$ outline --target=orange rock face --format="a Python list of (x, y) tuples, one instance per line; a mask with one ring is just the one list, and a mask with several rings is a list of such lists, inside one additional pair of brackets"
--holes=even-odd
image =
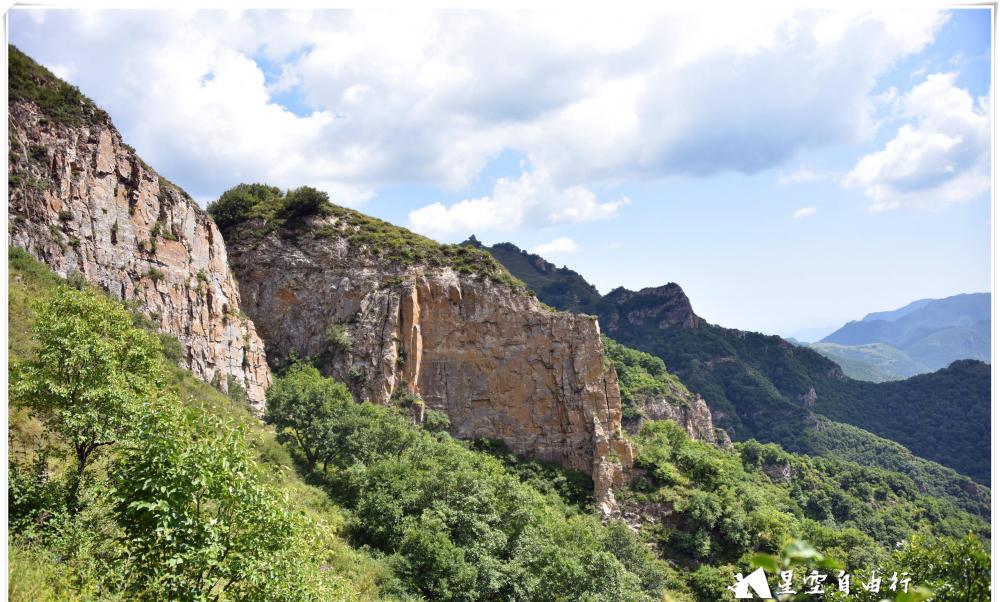
[[(596, 318), (551, 310), (520, 290), (446, 267), (411, 266), (380, 259), (345, 236), (328, 235), (339, 228), (335, 217), (323, 218), (296, 232), (273, 232), (262, 239), (246, 231), (228, 234), (231, 263), (239, 281), (245, 310), (254, 320), (271, 354), (280, 359), (294, 353), (301, 357), (319, 357), (325, 372), (349, 384), (357, 398), (385, 404), (401, 391), (420, 395), (428, 408), (447, 412), (457, 438), (502, 438), (513, 451), (592, 474), (599, 504), (606, 512), (614, 507), (613, 487), (622, 484), (623, 467), (632, 465), (632, 449), (621, 436), (621, 404), (614, 368), (606, 364)], [(328, 340), (327, 333), (336, 324), (352, 339), (349, 350)]]
[(109, 121), (70, 128), (45, 119), (34, 105), (21, 102), (10, 104), (11, 162), (11, 185), (8, 204), (10, 219), (10, 244), (25, 249), (63, 276), (76, 271), (117, 297), (132, 302), (164, 332), (176, 336), (184, 348), (183, 364), (202, 380), (215, 383), (225, 392), (233, 383), (245, 389), (249, 403), (260, 409), (270, 378), (263, 347), (252, 322), (240, 313), (239, 290), (229, 268), (224, 240), (212, 220), (187, 195), (158, 176), (135, 155)]

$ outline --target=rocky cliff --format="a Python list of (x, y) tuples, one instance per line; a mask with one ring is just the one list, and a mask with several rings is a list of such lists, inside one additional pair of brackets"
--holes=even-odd
[(725, 448), (732, 448), (732, 443), (726, 431), (715, 427), (710, 409), (701, 396), (689, 393), (689, 399), (684, 403), (678, 403), (664, 396), (650, 396), (639, 399), (636, 404), (641, 411), (640, 418), (623, 421), (624, 428), (631, 433), (637, 433), (646, 420), (671, 420), (681, 425), (692, 439), (702, 441)]
[(244, 388), (248, 402), (260, 408), (270, 378), (263, 347), (252, 322), (241, 313), (239, 291), (229, 268), (224, 240), (212, 220), (184, 192), (158, 175), (126, 145), (104, 111), (11, 47), (9, 122), (9, 192), (8, 199), (10, 244), (25, 249), (64, 276), (76, 271), (117, 297), (133, 303), (165, 332), (175, 336), (184, 345), (183, 363), (198, 377), (227, 391), (234, 385)]
[(615, 373), (605, 362), (596, 318), (552, 310), (542, 305), (482, 250), (443, 245), (343, 208), (328, 208), (327, 215), (314, 216), (303, 222), (286, 223), (257, 219), (226, 230), (231, 263), (240, 283), (245, 311), (255, 320), (275, 362), (292, 356), (316, 358), (325, 372), (349, 384), (357, 398), (385, 404), (401, 396), (418, 395), (427, 407), (448, 413), (455, 437), (503, 439), (513, 451), (593, 475), (598, 503), (605, 512), (614, 507), (613, 487), (623, 483), (623, 468), (632, 465), (632, 448), (621, 436), (621, 405)]

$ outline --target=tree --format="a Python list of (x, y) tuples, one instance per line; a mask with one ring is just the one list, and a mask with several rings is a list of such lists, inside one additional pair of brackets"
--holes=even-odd
[(304, 186), (297, 189), (289, 191), (282, 202), (279, 212), (279, 217), (291, 220), (299, 220), (311, 216), (326, 213), (330, 206), (329, 195), (312, 187)]
[(301, 450), (305, 457), (308, 469), (312, 471), (320, 460), (326, 461), (332, 425), (339, 414), (338, 409), (353, 400), (345, 385), (322, 376), (315, 367), (305, 363), (299, 362), (290, 367), (284, 377), (280, 378), (268, 389), (265, 421), (276, 426), (278, 440), (283, 443), (291, 443)]
[(241, 184), (224, 192), (218, 200), (209, 204), (207, 210), (220, 229), (224, 230), (252, 217), (255, 210), (261, 204), (281, 197), (281, 189), (263, 184)]
[(250, 600), (308, 600), (325, 598), (309, 577), (319, 563), (309, 556), (309, 526), (303, 517), (289, 509), (273, 486), (266, 483), (256, 466), (244, 432), (227, 421), (193, 409), (181, 410), (177, 400), (143, 416), (134, 444), (126, 448), (111, 470), (116, 518), (123, 531), (129, 565), (125, 587), (134, 598), (209, 600), (231, 599)]
[(100, 449), (127, 437), (140, 409), (154, 398), (158, 384), (162, 381), (157, 338), (133, 326), (133, 318), (125, 308), (96, 292), (62, 287), (48, 302), (38, 305), (34, 336), (37, 346), (33, 360), (14, 367), (11, 390), (14, 399), (28, 407), (47, 427), (69, 443), (75, 453), (76, 466), (67, 490), (67, 500), (71, 511), (75, 511), (79, 486), (86, 469)]

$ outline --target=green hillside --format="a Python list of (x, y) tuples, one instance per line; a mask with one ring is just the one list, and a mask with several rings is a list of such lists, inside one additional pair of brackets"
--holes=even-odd
[[(172, 524), (180, 509), (208, 535), (214, 522), (199, 523), (184, 498), (164, 492), (191, 491), (197, 499), (213, 500), (212, 478), (241, 485), (244, 513), (269, 508), (254, 524), (261, 529), (252, 551), (280, 567), (293, 560), (288, 573), (263, 573), (258, 587), (232, 585), (231, 595), (209, 586), (222, 599), (660, 600), (716, 602), (735, 571), (752, 571), (755, 552), (781, 554), (802, 538), (824, 550), (826, 562), (863, 569), (900, 562), (894, 543), (924, 532), (906, 552), (914, 554), (942, 545), (965, 546), (983, 555), (978, 538), (988, 538), (988, 523), (906, 476), (833, 459), (808, 458), (747, 441), (728, 451), (690, 440), (674, 423), (653, 421), (635, 438), (645, 476), (620, 494), (623, 510), (646, 515), (638, 537), (621, 523), (600, 524), (587, 486), (573, 473), (508, 454), (495, 441), (461, 442), (446, 435), (447, 417), (431, 412), (421, 428), (413, 425), (408, 408), (353, 403), (343, 386), (323, 377), (311, 366), (296, 363), (269, 391), (268, 427), (259, 422), (242, 405), (173, 365), (177, 342), (161, 335), (156, 365), (163, 376), (160, 392), (167, 404), (155, 414), (136, 414), (142, 439), (109, 447), (84, 473), (76, 514), (64, 506), (72, 464), (56, 430), (15, 404), (10, 424), (11, 476), (10, 600), (127, 599), (163, 586), (190, 593), (197, 582), (178, 581), (177, 562), (198, 565), (213, 548), (194, 531), (177, 531), (176, 543), (146, 536), (147, 515)], [(65, 282), (16, 248), (9, 257), (10, 353), (21, 365), (39, 352), (38, 315), (58, 299), (90, 299), (111, 309), (117, 303), (89, 290), (77, 276)], [(610, 342), (610, 355), (626, 394), (686, 392), (657, 358)], [(134, 576), (127, 557), (142, 552), (145, 580)], [(257, 549), (263, 536), (272, 537), (278, 547)], [(142, 316), (135, 316), (136, 337), (145, 337)], [(293, 541), (287, 538), (279, 524), (295, 525)], [(649, 505), (674, 508), (668, 512), (641, 510)], [(969, 575), (978, 582), (989, 574), (977, 569)], [(16, 369), (11, 383), (20, 391), (20, 370)], [(312, 404), (307, 414), (294, 410), (301, 403)], [(127, 506), (116, 501), (142, 494)], [(205, 508), (228, 503), (223, 496)], [(34, 471), (43, 459), (49, 471)], [(399, 399), (401, 407), (420, 400)]]
[[(603, 332), (621, 343), (661, 358), (689, 389), (707, 399), (718, 426), (726, 429), (734, 440), (753, 438), (778, 443), (790, 450), (807, 453), (851, 453), (851, 446), (830, 441), (829, 432), (821, 436), (815, 434), (823, 416), (902, 443), (918, 456), (932, 459), (984, 483), (989, 483), (989, 380), (988, 370), (944, 370), (933, 379), (934, 387), (919, 386), (928, 380), (899, 383), (867, 383), (846, 378), (838, 365), (815, 351), (773, 336), (710, 325), (694, 313), (686, 296), (676, 283), (635, 292), (617, 288), (601, 299), (596, 309)], [(559, 290), (583, 290), (587, 285), (580, 275), (569, 270), (559, 271), (539, 257), (518, 253), (519, 260), (506, 265), (513, 275), (527, 283), (537, 278), (540, 271)], [(950, 485), (928, 482), (928, 486), (942, 486), (950, 490), (969, 489), (977, 499), (988, 494), (970, 485), (961, 485), (962, 477), (941, 475)], [(898, 466), (897, 453), (889, 450), (884, 454), (870, 454), (870, 460), (880, 467)], [(513, 255), (510, 244), (487, 247), (501, 263)], [(537, 291), (541, 300), (561, 310), (561, 295), (547, 296), (542, 287)], [(880, 448), (887, 442), (871, 435), (863, 448)], [(916, 475), (927, 472), (914, 460), (910, 471)], [(864, 433), (853, 433), (850, 440), (864, 437)]]
[(884, 382), (903, 379), (929, 371), (927, 367), (913, 360), (903, 352), (885, 343), (872, 343), (861, 345), (843, 345), (835, 343), (812, 343), (806, 345), (836, 363), (841, 367), (845, 375), (853, 379), (874, 382)]

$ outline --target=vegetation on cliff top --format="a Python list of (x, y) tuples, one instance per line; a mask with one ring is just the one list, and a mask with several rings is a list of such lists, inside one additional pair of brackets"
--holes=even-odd
[(307, 186), (284, 192), (275, 187), (262, 184), (241, 184), (221, 194), (219, 199), (208, 205), (208, 211), (224, 234), (230, 240), (243, 236), (259, 238), (276, 231), (282, 231), (297, 236), (310, 235), (317, 238), (340, 237), (362, 253), (402, 265), (423, 265), (433, 268), (451, 268), (460, 273), (482, 277), (504, 285), (519, 293), (528, 293), (527, 288), (488, 253), (470, 246), (442, 244), (398, 226), (331, 203), (327, 194)]
[(622, 401), (623, 417), (628, 418), (638, 418), (641, 414), (640, 402), (647, 398), (660, 397), (675, 405), (686, 405), (693, 396), (674, 374), (669, 372), (661, 359), (651, 355), (625, 346), (602, 334), (602, 339), (605, 355), (615, 369)]
[(108, 121), (108, 114), (100, 109), (77, 88), (63, 81), (12, 45), (8, 44), (8, 88), (9, 102), (25, 101), (34, 103), (46, 117), (56, 122), (71, 126)]

